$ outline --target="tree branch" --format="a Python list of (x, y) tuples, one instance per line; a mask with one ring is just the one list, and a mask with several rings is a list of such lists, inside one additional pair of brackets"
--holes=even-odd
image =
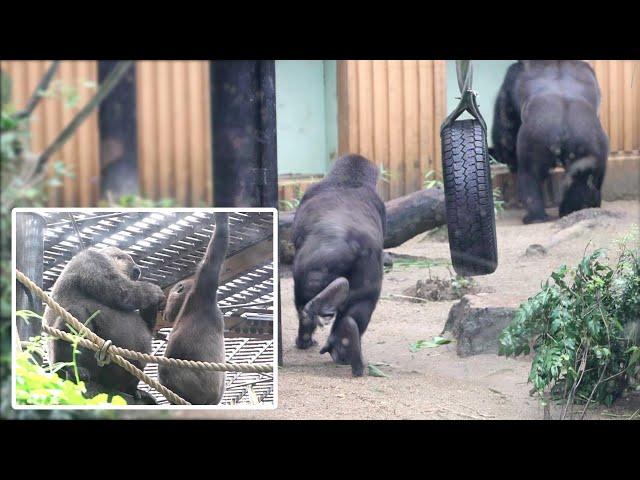
[(69, 123), (52, 143), (43, 151), (39, 157), (34, 173), (36, 175), (40, 173), (51, 156), (61, 148), (83, 122), (114, 88), (119, 82), (127, 71), (132, 65), (134, 61), (122, 61), (117, 63), (106, 79), (101, 84), (98, 90), (94, 96)]
[(49, 85), (56, 73), (59, 67), (60, 61), (53, 61), (45, 75), (42, 78), (40, 82), (32, 94), (25, 108), (17, 112), (13, 116), (15, 120), (21, 120), (30, 116), (43, 97), (42, 93), (48, 89)]

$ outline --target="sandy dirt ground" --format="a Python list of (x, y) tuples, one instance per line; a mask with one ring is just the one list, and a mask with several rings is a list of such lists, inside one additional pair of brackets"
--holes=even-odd
[[(363, 350), (367, 360), (377, 364), (388, 377), (366, 376), (362, 378), (351, 378), (350, 367), (334, 365), (328, 355), (319, 355), (319, 345), (303, 352), (293, 346), (298, 322), (293, 303), (293, 282), (289, 270), (284, 266), (281, 272), (283, 337), (285, 366), (279, 369), (278, 409), (273, 411), (182, 411), (173, 413), (172, 417), (191, 418), (333, 419), (543, 419), (545, 414), (537, 399), (530, 396), (527, 382), (530, 358), (507, 359), (489, 353), (459, 359), (452, 344), (410, 352), (409, 345), (418, 340), (429, 340), (441, 333), (453, 301), (414, 303), (397, 297), (418, 280), (428, 278), (429, 274), (449, 278), (446, 267), (421, 268), (397, 267), (385, 275), (381, 299), (363, 338)], [(542, 224), (526, 225), (521, 224), (522, 210), (507, 210), (499, 216), (497, 223), (499, 266), (494, 274), (476, 278), (479, 288), (500, 304), (518, 304), (537, 292), (542, 282), (561, 264), (575, 265), (585, 252), (598, 247), (609, 247), (615, 252), (612, 241), (627, 233), (640, 217), (639, 203), (634, 201), (604, 203), (603, 209), (614, 215), (599, 215), (563, 229), (553, 221)], [(449, 261), (449, 243), (422, 234), (390, 252), (438, 260)], [(609, 408), (598, 407), (589, 412), (588, 418), (614, 419), (627, 417), (640, 407), (638, 394), (631, 394)], [(547, 246), (548, 254), (542, 257), (528, 257), (524, 254), (528, 246), (535, 243)], [(317, 332), (316, 338), (321, 346), (328, 333), (327, 327)], [(551, 409), (552, 419), (558, 410)]]

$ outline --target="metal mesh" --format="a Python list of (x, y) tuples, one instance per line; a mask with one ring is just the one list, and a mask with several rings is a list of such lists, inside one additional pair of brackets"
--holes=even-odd
[[(274, 383), (272, 374), (243, 373), (227, 372), (225, 379), (225, 392), (220, 405), (255, 404), (267, 405), (274, 402), (273, 393)], [(225, 355), (227, 363), (244, 363), (273, 364), (274, 358), (273, 340), (260, 340), (248, 338), (225, 338)], [(158, 336), (153, 340), (152, 351), (153, 355), (164, 355), (167, 343), (165, 339), (170, 334), (171, 328), (160, 329)], [(150, 393), (160, 405), (166, 405), (170, 403), (158, 392), (141, 382), (139, 388)], [(158, 364), (148, 364), (144, 370), (146, 374), (157, 380), (158, 376)]]
[[(94, 213), (73, 213), (84, 245), (99, 248), (115, 246), (129, 253), (143, 269), (143, 280), (154, 282), (163, 288), (195, 273), (198, 264), (203, 257), (209, 240), (215, 228), (212, 212), (170, 212), (166, 213), (146, 212), (92, 212)], [(79, 250), (79, 241), (68, 213), (50, 213), (46, 212), (47, 224), (44, 235), (44, 263), (43, 290), (49, 290), (68, 262)], [(241, 251), (266, 239), (272, 238), (273, 228), (273, 214), (269, 212), (229, 213), (230, 241), (227, 257), (231, 257)]]

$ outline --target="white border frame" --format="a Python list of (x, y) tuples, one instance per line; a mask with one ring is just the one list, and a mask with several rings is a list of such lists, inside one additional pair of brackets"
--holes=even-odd
[[(11, 262), (12, 290), (11, 347), (12, 351), (11, 388), (11, 394), (12, 408), (16, 410), (152, 410), (156, 411), (165, 410), (222, 410), (227, 411), (254, 410), (275, 410), (278, 405), (278, 336), (279, 328), (277, 319), (280, 311), (279, 296), (278, 220), (278, 210), (274, 208), (258, 208), (254, 207), (238, 208), (120, 208), (113, 207), (95, 208), (44, 208), (13, 208), (12, 213), (12, 258)], [(274, 396), (272, 405), (166, 405), (91, 406), (87, 405), (17, 405), (16, 396), (15, 360), (17, 340), (16, 307), (16, 213), (61, 212), (83, 212), (87, 213), (100, 212), (128, 212), (166, 213), (171, 212), (199, 212), (204, 211), (212, 213), (219, 212), (237, 213), (252, 212), (269, 212), (273, 214), (273, 252), (274, 314), (273, 337), (274, 353), (273, 368)]]

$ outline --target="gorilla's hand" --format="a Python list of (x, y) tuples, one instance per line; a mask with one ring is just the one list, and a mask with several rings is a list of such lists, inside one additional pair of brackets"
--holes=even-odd
[(161, 288), (157, 285), (149, 282), (140, 282), (140, 285), (143, 303), (140, 308), (145, 309), (149, 307), (155, 307), (160, 310), (164, 305), (165, 301), (165, 297), (164, 293)]

